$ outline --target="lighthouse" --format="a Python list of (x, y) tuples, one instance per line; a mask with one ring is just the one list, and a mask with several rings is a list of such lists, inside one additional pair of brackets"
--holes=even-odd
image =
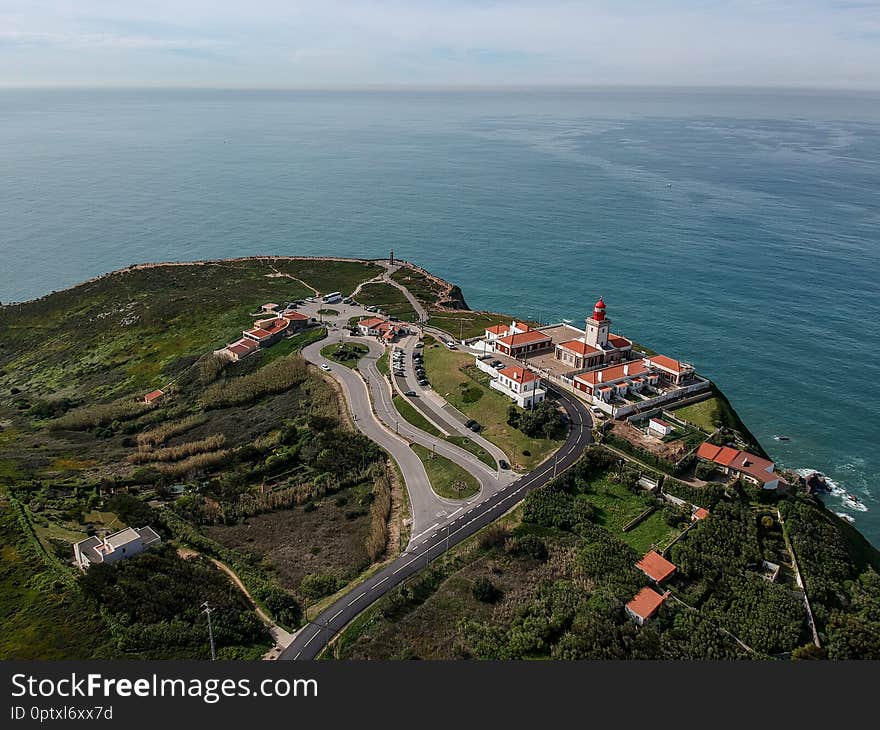
[(606, 306), (601, 296), (595, 305), (591, 316), (586, 319), (585, 336), (585, 343), (599, 349), (606, 349), (608, 346), (608, 339), (611, 321), (606, 315)]

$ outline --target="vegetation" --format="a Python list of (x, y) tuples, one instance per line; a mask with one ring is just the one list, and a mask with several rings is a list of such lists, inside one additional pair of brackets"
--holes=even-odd
[(368, 283), (363, 286), (357, 296), (358, 302), (365, 306), (374, 306), (390, 317), (396, 317), (402, 321), (414, 322), (418, 320), (418, 315), (403, 292), (396, 287), (386, 283)]
[(393, 402), (396, 409), (405, 420), (417, 428), (439, 438), (443, 438), (442, 433), (418, 410), (407, 400), (403, 397), (398, 395), (393, 395)]
[(94, 565), (79, 579), (83, 593), (102, 607), (118, 650), (127, 656), (146, 659), (179, 658), (210, 659), (206, 620), (201, 604), (206, 601), (214, 608), (211, 618), (219, 659), (256, 659), (273, 645), (266, 628), (252, 610), (246, 599), (228, 578), (207, 561), (200, 558), (183, 559), (170, 545), (162, 545), (133, 558), (109, 565)]
[(321, 349), (321, 355), (333, 361), (344, 365), (350, 368), (355, 368), (359, 360), (370, 351), (366, 345), (349, 342), (347, 343), (337, 343), (329, 345)]
[[(129, 524), (153, 526), (165, 535), (235, 569), (257, 602), (281, 624), (297, 627), (306, 597), (296, 591), (306, 572), (330, 572), (347, 582), (386, 554), (394, 494), (384, 453), (339, 420), (344, 413), (338, 392), (298, 355), (299, 348), (326, 335), (325, 329), (311, 328), (233, 364), (211, 352), (236, 338), (253, 320), (252, 313), (265, 301), (283, 302), (309, 295), (323, 271), (345, 274), (331, 289), (344, 289), (378, 273), (378, 267), (349, 262), (287, 262), (256, 260), (203, 265), (134, 268), (31, 303), (0, 308), (0, 395), (0, 448), (0, 487), (5, 483), (19, 532), (4, 534), (2, 555), (9, 631), (2, 648), (9, 657), (84, 658), (95, 656), (204, 656), (207, 643), (181, 645), (177, 654), (165, 641), (170, 625), (160, 617), (143, 621), (115, 615), (103, 603), (109, 596), (102, 589), (86, 594), (74, 579), (71, 543), (90, 534), (103, 535)], [(195, 586), (215, 575), (225, 591), (230, 581), (201, 558), (179, 562), (172, 555), (162, 567), (173, 582), (157, 611), (185, 616), (187, 608), (175, 604), (186, 592), (178, 581)], [(235, 619), (226, 656), (259, 656), (267, 646), (246, 633), (254, 614), (233, 588)], [(142, 403), (142, 394), (160, 386), (166, 395), (151, 405)], [(162, 502), (164, 509), (153, 512), (148, 503)]]
[(485, 375), (476, 369), (471, 356), (439, 346), (432, 338), (425, 338), (424, 359), (426, 372), (434, 390), (467, 416), (479, 422), (483, 428), (481, 434), (499, 447), (507, 454), (512, 465), (528, 469), (532, 468), (542, 461), (561, 444), (559, 438), (530, 437), (508, 424), (510, 402), (505, 396), (489, 388)]
[(447, 458), (434, 453), (430, 450), (418, 444), (410, 444), (412, 448), (420, 458), (424, 465), (433, 490), (440, 496), (451, 499), (463, 499), (478, 493), (480, 488), (479, 483), (471, 474)]

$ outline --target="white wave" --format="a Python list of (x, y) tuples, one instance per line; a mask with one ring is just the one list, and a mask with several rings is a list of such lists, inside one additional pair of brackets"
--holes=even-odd
[(860, 512), (869, 512), (868, 507), (858, 498), (853, 495), (828, 476), (813, 469), (804, 469), (802, 468), (793, 470), (797, 473), (805, 477), (813, 473), (818, 473), (823, 474), (824, 480), (827, 487), (827, 494), (838, 499), (844, 508)]

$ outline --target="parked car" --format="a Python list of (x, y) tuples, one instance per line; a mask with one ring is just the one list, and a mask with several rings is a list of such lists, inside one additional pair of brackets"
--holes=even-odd
[(456, 350), (457, 346), (452, 342), (448, 342), (447, 341), (446, 346), (449, 350)]
[(404, 392), (404, 395), (410, 397), (417, 397), (417, 393), (413, 390), (409, 390)]
[(429, 381), (428, 380), (424, 378), (420, 378), (418, 381), (419, 385), (423, 387), (429, 387), (430, 385)]
[(424, 345), (422, 342), (418, 342), (415, 346), (415, 348), (420, 349), (421, 349), (425, 346)]
[(482, 426), (478, 422), (474, 421), (468, 428), (474, 432), (479, 432), (482, 430)]
[(330, 366), (329, 366), (325, 364), (321, 364), (320, 367), (320, 369), (326, 372), (330, 372), (331, 370)]
[(496, 359), (489, 363), (492, 367), (496, 367), (496, 369), (499, 365), (503, 365), (501, 361), (497, 359)]
[(504, 363), (499, 362), (499, 363), (493, 366), (496, 370), (500, 370), (504, 368), (505, 367)]
[(511, 468), (510, 467), (509, 463), (505, 460), (502, 459), (498, 461), (499, 468), (503, 470), (508, 470)]

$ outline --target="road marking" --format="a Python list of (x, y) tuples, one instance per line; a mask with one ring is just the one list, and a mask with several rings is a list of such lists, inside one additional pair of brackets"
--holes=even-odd
[(389, 578), (389, 576), (387, 576), (376, 582), (375, 586), (377, 586), (382, 583), (388, 580)]
[(340, 609), (337, 613), (332, 616), (328, 621), (328, 623), (333, 622), (336, 618), (342, 614), (344, 609)]

